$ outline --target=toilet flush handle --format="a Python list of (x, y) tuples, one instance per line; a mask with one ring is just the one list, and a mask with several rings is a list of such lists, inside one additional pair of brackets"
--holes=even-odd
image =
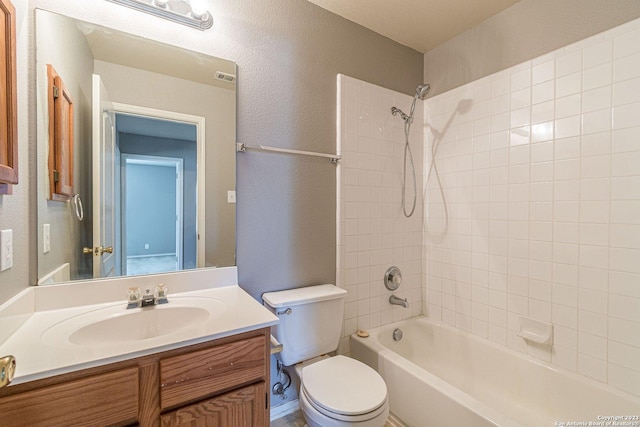
[(290, 315), (292, 313), (292, 309), (290, 308), (285, 309), (287, 310), (277, 311), (276, 310), (276, 314), (279, 315)]

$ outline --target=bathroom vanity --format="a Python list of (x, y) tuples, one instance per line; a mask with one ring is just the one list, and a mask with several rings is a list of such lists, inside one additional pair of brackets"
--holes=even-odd
[(127, 287), (153, 283), (153, 276), (112, 280), (106, 291), (103, 283), (99, 296), (87, 297), (100, 285), (90, 282), (28, 289), (0, 307), (0, 320), (4, 326), (15, 330), (7, 336), (0, 336), (0, 355), (13, 354), (17, 362), (16, 376), (11, 385), (0, 389), (0, 424), (4, 426), (117, 425), (164, 426), (196, 425), (211, 426), (267, 426), (269, 422), (269, 396), (270, 326), (277, 324), (278, 319), (234, 283), (235, 268), (163, 275), (162, 279), (177, 292), (169, 294), (169, 303), (143, 308), (126, 309)]
[(152, 426), (207, 425), (267, 426), (268, 422), (269, 328), (258, 330), (191, 346), (21, 384), (0, 390), (0, 411), (3, 426), (10, 426), (129, 425)]

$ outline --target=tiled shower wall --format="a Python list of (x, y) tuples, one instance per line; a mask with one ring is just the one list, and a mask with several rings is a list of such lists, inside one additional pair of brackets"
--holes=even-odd
[[(391, 116), (391, 107), (396, 106), (409, 114), (412, 97), (346, 76), (338, 75), (338, 153), (343, 156), (337, 167), (337, 284), (348, 291), (345, 306), (345, 317), (340, 352), (349, 353), (349, 335), (360, 329), (369, 329), (420, 314), (422, 310), (422, 218), (423, 108), (420, 100), (415, 111), (415, 119), (409, 135), (416, 169), (418, 192), (415, 214), (408, 219), (403, 215), (401, 202), (404, 147), (404, 131), (402, 118)], [(394, 264), (402, 270), (403, 282), (396, 295), (409, 300), (409, 309), (391, 305), (388, 300), (392, 293), (385, 288), (383, 278), (385, 271)], [(407, 168), (407, 200), (410, 206), (413, 196), (413, 183), (410, 166)]]
[[(640, 21), (633, 22), (490, 76), (428, 100), (425, 107), (425, 139), (429, 154), (434, 150), (448, 211), (446, 216), (434, 169), (429, 176), (425, 208), (425, 261), (426, 315), (503, 345), (640, 396)], [(521, 316), (554, 324), (555, 337), (553, 347), (530, 345), (516, 335)], [(427, 175), (431, 157), (427, 152), (424, 169)]]

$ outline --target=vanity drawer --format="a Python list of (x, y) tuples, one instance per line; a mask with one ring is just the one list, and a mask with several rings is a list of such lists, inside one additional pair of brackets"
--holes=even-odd
[(136, 422), (138, 414), (138, 367), (98, 375), (41, 388), (1, 398), (0, 403), (1, 425), (5, 427), (40, 426), (87, 426), (128, 425)]
[(262, 379), (266, 379), (268, 375), (267, 370), (266, 336), (262, 335), (182, 355), (167, 358), (160, 360), (160, 405), (162, 410), (198, 400), (235, 387)]

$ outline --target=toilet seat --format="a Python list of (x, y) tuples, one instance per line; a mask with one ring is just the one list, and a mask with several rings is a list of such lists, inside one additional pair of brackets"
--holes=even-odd
[(333, 419), (353, 422), (369, 420), (388, 410), (386, 384), (377, 372), (362, 362), (343, 356), (335, 356), (315, 363), (304, 368), (301, 391), (305, 396), (307, 401), (319, 412)]

